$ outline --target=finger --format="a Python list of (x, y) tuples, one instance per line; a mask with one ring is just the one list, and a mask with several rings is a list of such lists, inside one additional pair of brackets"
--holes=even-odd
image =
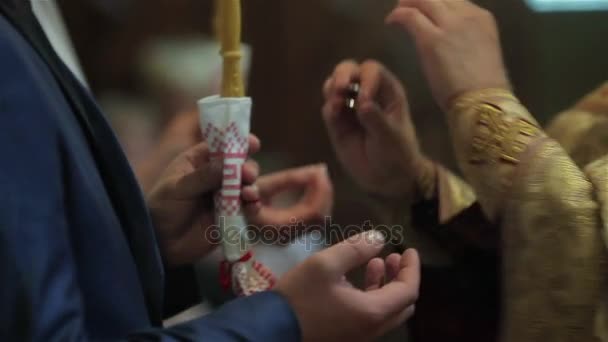
[(359, 104), (357, 111), (357, 116), (361, 124), (365, 129), (366, 132), (373, 136), (378, 137), (382, 137), (390, 133), (391, 126), (385, 114), (377, 103), (370, 101)]
[(259, 176), (260, 170), (259, 164), (256, 161), (252, 160), (248, 160), (242, 167), (242, 183), (245, 185), (250, 185), (254, 184), (257, 180)]
[(242, 197), (243, 201), (248, 202), (259, 202), (260, 200), (260, 194), (258, 186), (254, 184), (255, 185), (247, 186), (243, 187), (242, 192)]
[(323, 271), (328, 272), (324, 275), (338, 280), (349, 271), (357, 267), (366, 263), (370, 260), (378, 255), (383, 249), (385, 242), (384, 235), (378, 231), (373, 230), (352, 237), (336, 245), (318, 253), (317, 257), (325, 267)]
[[(243, 203), (243, 207), (244, 213), (246, 217), (254, 217), (258, 216), (259, 213), (262, 208), (262, 204), (258, 201), (254, 201), (250, 202), (245, 202)], [(254, 224), (257, 222), (251, 222)]]
[(398, 253), (394, 253), (390, 255), (385, 259), (386, 271), (386, 280), (384, 281), (388, 282), (392, 281), (397, 275), (399, 273), (401, 260), (401, 255), (397, 254)]
[(420, 284), (420, 261), (418, 252), (414, 249), (407, 249), (403, 254), (401, 260), (401, 267), (399, 272), (396, 277), (396, 280), (406, 283), (412, 284), (414, 288), (419, 288)]
[[(338, 121), (345, 103), (346, 89), (351, 83), (359, 78), (359, 66), (354, 60), (347, 60), (337, 65), (331, 77), (324, 83), (324, 93), (326, 102), (322, 110), (323, 117), (327, 124), (331, 128)], [(330, 128), (330, 133), (333, 131)]]
[(332, 94), (339, 93), (343, 93), (353, 81), (358, 80), (359, 76), (359, 65), (355, 61), (351, 60), (346, 61), (341, 63), (337, 66), (335, 70), (333, 79), (334, 79), (332, 90)]
[(368, 262), (365, 277), (365, 286), (364, 288), (368, 291), (375, 290), (381, 287), (385, 277), (386, 269), (384, 260), (380, 258), (375, 258)]
[(345, 101), (345, 97), (340, 95), (339, 96), (335, 96), (327, 100), (322, 109), (322, 115), (325, 122), (329, 131), (330, 135), (334, 135), (338, 131), (337, 128), (343, 122), (346, 117), (343, 115), (353, 115), (351, 112), (347, 113), (344, 111)]
[(439, 28), (426, 16), (417, 8), (403, 7), (399, 7), (390, 13), (386, 19), (386, 24), (396, 25), (400, 26), (411, 34), (418, 45), (422, 44), (431, 37), (440, 32)]
[(297, 208), (301, 206), (302, 213), (298, 216), (301, 220), (305, 221), (314, 219), (317, 216), (325, 216), (330, 214), (333, 203), (333, 187), (326, 164), (320, 164), (312, 173), (309, 181), (305, 188), (305, 194), (293, 209)]
[(317, 165), (291, 169), (274, 173), (261, 177), (258, 182), (258, 185), (260, 189), (260, 193), (263, 198), (269, 198), (283, 191), (290, 190), (297, 190), (303, 188), (314, 176), (319, 169), (325, 167), (323, 163), (322, 165)]
[(330, 214), (333, 203), (333, 188), (327, 172), (327, 167), (323, 165), (290, 170), (267, 176), (261, 177), (257, 184), (260, 190), (260, 198), (263, 203), (268, 203), (272, 197), (281, 192), (288, 191), (297, 191), (304, 189), (304, 195), (293, 205), (286, 208), (276, 208), (270, 205), (263, 205), (256, 216), (249, 218), (257, 223), (267, 225), (273, 225), (280, 229), (285, 226), (291, 225), (295, 222), (302, 222), (308, 224), (321, 221), (325, 216)]
[(358, 100), (361, 103), (369, 101), (372, 101), (377, 98), (381, 83), (386, 80), (382, 79), (385, 75), (383, 72), (383, 66), (379, 63), (375, 61), (368, 61), (361, 64), (360, 79), (360, 89), (357, 101)]
[(358, 118), (365, 129), (370, 133), (375, 134), (380, 136), (385, 134), (390, 125), (384, 112), (381, 107), (382, 99), (404, 96), (396, 93), (402, 88), (398, 81), (379, 63), (375, 61), (367, 61), (361, 65), (361, 88), (358, 100), (359, 104), (357, 111)]
[(414, 8), (419, 10), (423, 14), (431, 20), (435, 25), (440, 26), (445, 23), (448, 18), (449, 13), (448, 8), (444, 2), (439, 0), (400, 0), (398, 7), (405, 8)]
[(402, 312), (414, 304), (418, 298), (420, 282), (420, 263), (418, 254), (415, 250), (411, 249), (405, 252), (401, 259), (401, 267), (399, 272), (393, 281), (384, 285), (381, 289), (367, 293), (370, 301), (380, 306), (387, 315), (389, 317)]
[(250, 155), (253, 154), (258, 153), (261, 148), (261, 142), (259, 138), (255, 135), (254, 134), (250, 134), (249, 137), (249, 148), (248, 152)]
[(175, 192), (185, 199), (189, 199), (200, 196), (218, 190), (221, 186), (223, 175), (222, 165), (217, 162), (210, 162), (190, 173), (183, 175), (176, 180), (175, 187), (176, 191)]

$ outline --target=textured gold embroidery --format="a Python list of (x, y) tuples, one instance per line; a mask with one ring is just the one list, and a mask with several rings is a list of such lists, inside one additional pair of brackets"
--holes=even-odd
[(450, 107), (451, 108), (450, 113), (461, 112), (471, 107), (476, 104), (481, 102), (481, 99), (491, 99), (498, 100), (496, 99), (509, 100), (519, 102), (517, 98), (513, 95), (511, 91), (505, 89), (499, 88), (492, 88), (488, 89), (468, 92), (461, 95), (457, 98), (455, 100)]
[(503, 277), (503, 335), (501, 341), (510, 342), (528, 342), (545, 341), (549, 342), (608, 341), (597, 336), (597, 331), (608, 331), (608, 322), (598, 313), (607, 312), (606, 289), (606, 250), (602, 240), (602, 224), (598, 203), (594, 200), (604, 188), (594, 188), (582, 171), (577, 167), (557, 143), (548, 139), (522, 167), (524, 171), (513, 185), (510, 196), (503, 207), (502, 243)]
[(478, 106), (475, 110), (478, 116), (476, 135), (472, 138), (472, 150), (470, 159), (470, 163), (475, 164), (495, 163), (499, 161), (515, 164), (519, 163), (519, 155), (526, 149), (526, 142), (521, 138), (538, 136), (541, 132), (540, 128), (531, 122), (519, 117), (516, 118), (508, 117), (504, 111), (495, 106), (487, 104), (483, 104)]

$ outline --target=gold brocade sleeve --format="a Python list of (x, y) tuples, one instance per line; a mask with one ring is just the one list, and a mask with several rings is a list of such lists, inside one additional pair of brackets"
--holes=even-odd
[[(546, 133), (560, 144), (577, 165), (582, 168), (601, 157), (608, 154), (608, 81), (582, 99), (573, 107), (559, 114), (546, 128)], [(469, 208), (475, 203), (477, 199), (471, 186), (445, 168), (438, 166), (436, 183), (437, 187), (435, 195), (438, 199), (439, 211), (438, 223), (445, 227), (456, 218)], [(511, 94), (501, 91), (494, 91), (493, 97), (505, 99), (513, 98)], [(468, 227), (457, 227), (451, 223), (451, 231), (462, 232), (467, 231)], [(478, 221), (488, 223), (485, 217), (479, 217)], [(396, 210), (403, 211), (404, 204)]]
[(503, 207), (506, 192), (512, 185), (515, 171), (521, 163), (522, 153), (537, 142), (542, 140), (545, 135), (536, 121), (511, 93), (503, 90), (486, 90), (488, 91), (465, 94), (455, 101), (451, 112), (448, 116), (448, 126), (452, 135), (453, 143), (457, 160), (468, 182), (472, 187), (488, 218), (492, 221), (497, 221)]
[(504, 204), (503, 220), (501, 225), (503, 265), (503, 331), (504, 341), (597, 341), (596, 320), (605, 296), (606, 262), (605, 247), (602, 240), (602, 223), (592, 184), (556, 142), (548, 139), (529, 150)]
[(604, 327), (602, 311), (604, 303), (606, 250), (602, 238), (602, 222), (597, 192), (590, 180), (572, 160), (559, 144), (548, 137), (518, 100), (506, 91), (490, 90), (465, 95), (457, 100), (449, 117), (449, 124), (454, 141), (457, 158), (466, 178), (472, 186), (487, 216), (501, 225), (503, 266), (503, 314), (502, 335), (504, 341), (522, 342), (531, 341), (589, 341), (600, 340), (598, 336)]
[[(442, 231), (449, 231), (450, 241), (455, 237), (471, 247), (486, 249), (494, 247), (494, 238), (487, 238), (486, 235), (499, 234), (499, 229), (491, 224), (486, 215), (471, 207), (476, 205), (477, 198), (471, 186), (465, 182), (459, 177), (437, 164), (436, 177), (431, 193), (423, 189), (422, 193), (431, 194), (431, 198), (436, 199), (438, 206), (437, 218), (424, 217), (422, 223), (417, 226), (418, 232), (408, 232), (408, 236), (416, 236), (429, 233), (428, 227), (436, 227)], [(546, 131), (549, 136), (557, 141), (579, 167), (583, 167), (602, 156), (608, 155), (608, 82), (585, 97), (574, 106), (558, 115), (547, 127)], [(381, 201), (377, 203), (378, 211), (385, 223), (410, 225), (410, 218), (409, 209), (411, 205), (407, 200), (395, 202), (387, 205), (388, 201)], [(496, 100), (515, 98), (509, 93), (502, 91), (489, 91)], [(421, 238), (414, 238), (412, 244), (416, 246), (428, 246), (432, 243), (416, 244)], [(424, 188), (431, 188), (426, 184), (420, 184)], [(461, 103), (465, 108), (467, 103)], [(437, 239), (434, 234), (432, 239)], [(466, 219), (461, 218), (466, 215)]]
[[(602, 232), (604, 243), (608, 246), (608, 155), (592, 163), (585, 168), (585, 172), (593, 185), (595, 195), (600, 207), (600, 217), (603, 223)], [(608, 341), (608, 298), (605, 296), (601, 298), (600, 307), (596, 319), (596, 334), (600, 337), (602, 341)], [(604, 265), (604, 271), (606, 266)]]
[(547, 133), (559, 143), (580, 167), (583, 167), (608, 153), (608, 83), (606, 83), (585, 97), (573, 107), (559, 114), (547, 127)]

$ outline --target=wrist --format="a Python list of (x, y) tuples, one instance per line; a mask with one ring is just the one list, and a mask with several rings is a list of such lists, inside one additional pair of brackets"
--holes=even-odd
[(485, 102), (506, 101), (519, 101), (513, 93), (513, 92), (509, 86), (503, 86), (505, 87), (486, 88), (465, 92), (451, 98), (448, 102), (448, 114), (452, 115), (464, 111), (477, 104)]
[(385, 181), (384, 187), (378, 186), (370, 187), (362, 186), (365, 193), (370, 197), (382, 202), (398, 202), (402, 203), (405, 201), (414, 202), (433, 199), (435, 196), (437, 185), (437, 164), (432, 160), (421, 154), (415, 161), (406, 163), (407, 166), (403, 167), (397, 176), (392, 177), (396, 179), (391, 182)]
[(413, 192), (412, 201), (414, 203), (431, 200), (437, 198), (437, 183), (438, 171), (437, 164), (423, 155), (415, 167)]
[(401, 224), (408, 220), (411, 207), (417, 203), (432, 201), (437, 199), (438, 185), (437, 186), (438, 169), (437, 164), (433, 161), (422, 156), (419, 162), (414, 163), (410, 168), (406, 174), (411, 175), (411, 185), (404, 191), (398, 194), (388, 195), (377, 192), (366, 192), (370, 204), (384, 221), (396, 224)]

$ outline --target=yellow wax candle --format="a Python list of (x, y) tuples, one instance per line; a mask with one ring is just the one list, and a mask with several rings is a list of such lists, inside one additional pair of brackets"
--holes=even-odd
[(221, 91), (221, 97), (241, 97), (245, 96), (243, 77), (241, 69), (241, 60), (242, 56), (241, 47), (241, 5), (240, 0), (217, 0), (217, 17), (219, 29), (218, 34), (221, 44), (221, 54), (223, 58), (223, 73)]

